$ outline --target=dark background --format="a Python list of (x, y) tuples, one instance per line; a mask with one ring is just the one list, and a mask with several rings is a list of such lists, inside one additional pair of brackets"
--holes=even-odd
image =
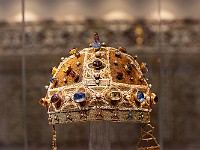
[[(46, 110), (38, 104), (40, 98), (45, 96), (46, 91), (44, 86), (49, 84), (51, 67), (58, 65), (62, 56), (68, 56), (70, 48), (77, 47), (80, 49), (88, 46), (93, 40), (93, 33), (97, 31), (99, 33), (101, 41), (105, 41), (107, 45), (115, 47), (120, 46), (126, 47), (129, 54), (137, 54), (139, 64), (143, 61), (147, 62), (151, 72), (147, 75), (149, 81), (153, 86), (153, 90), (159, 97), (159, 103), (153, 106), (153, 111), (151, 114), (151, 121), (155, 129), (155, 134), (161, 145), (162, 149), (171, 150), (200, 150), (200, 130), (200, 51), (200, 0), (194, 0), (95, 0), (24, 0), (0, 0), (0, 105), (0, 150), (19, 150), (23, 149), (38, 150), (51, 149), (51, 126), (48, 125)], [(89, 145), (91, 128), (89, 123), (75, 123), (77, 124), (61, 125), (58, 129), (58, 139), (59, 149), (89, 149)], [(131, 150), (135, 147), (140, 135), (140, 124), (120, 123), (110, 123), (110, 125), (111, 145), (112, 149), (119, 150), (124, 149)], [(23, 14), (22, 3), (25, 2), (25, 10)], [(25, 21), (23, 24), (22, 17), (25, 14)], [(101, 131), (102, 137), (105, 133)]]

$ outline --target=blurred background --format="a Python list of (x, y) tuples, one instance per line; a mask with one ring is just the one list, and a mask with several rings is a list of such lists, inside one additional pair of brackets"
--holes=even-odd
[[(148, 76), (149, 82), (153, 84), (152, 90), (159, 96), (159, 100), (158, 104), (153, 106), (153, 111), (151, 114), (151, 121), (153, 126), (155, 126), (155, 134), (161, 145), (162, 150), (200, 150), (200, 144), (200, 39), (200, 0), (194, 0), (94, 0), (0, 0), (0, 105), (0, 150), (36, 150), (51, 149), (51, 128), (48, 124), (46, 109), (40, 106), (38, 102), (40, 98), (45, 96), (46, 92), (44, 86), (49, 84), (51, 67), (59, 65), (61, 56), (69, 56), (69, 50), (76, 46), (80, 49), (88, 46), (89, 43), (93, 42), (93, 33), (98, 32), (100, 36), (100, 40), (106, 42), (108, 46), (122, 46), (126, 48), (129, 54), (137, 54), (139, 63), (146, 61), (150, 69)], [(89, 143), (90, 127), (89, 123), (75, 123), (77, 124), (61, 125), (58, 129), (58, 141), (59, 149), (76, 150), (87, 150)], [(111, 149), (116, 150), (133, 150), (140, 136), (140, 124), (126, 123), (110, 123)]]

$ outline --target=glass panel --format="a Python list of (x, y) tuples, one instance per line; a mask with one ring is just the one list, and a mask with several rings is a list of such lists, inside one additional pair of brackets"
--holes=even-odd
[(1, 121), (0, 130), (1, 131), (0, 138), (0, 149), (6, 149), (15, 150), (24, 148), (24, 113), (22, 97), (22, 62), (21, 58), (22, 48), (21, 42), (22, 32), (22, 26), (21, 22), (17, 20), (18, 17), (21, 13), (21, 0), (10, 1), (4, 0), (0, 0), (0, 96), (1, 94), (0, 103), (1, 103), (0, 108), (0, 117)]
[(164, 146), (165, 149), (199, 149), (199, 132), (200, 130), (196, 118), (199, 112), (198, 93), (199, 95), (197, 84), (199, 84), (199, 51), (199, 38), (200, 34), (199, 9), (200, 3), (198, 0), (184, 1), (178, 0), (174, 1), (170, 0), (161, 0), (161, 51), (163, 52), (162, 63), (162, 104), (159, 109), (162, 109), (161, 117)]
[[(199, 127), (196, 119), (199, 113), (198, 91), (199, 79), (199, 35), (200, 31), (199, 14), (199, 8), (200, 4), (199, 0), (130, 0), (103, 0), (99, 1), (87, 0), (41, 0), (43, 1), (29, 0), (25, 1), (25, 46), (22, 45), (22, 0), (9, 1), (7, 0), (0, 0), (0, 87), (1, 101), (0, 118), (2, 119), (0, 127), (1, 132), (0, 139), (0, 149), (23, 149), (27, 127), (28, 149), (51, 149), (51, 128), (48, 124), (46, 109), (42, 108), (38, 103), (39, 99), (45, 96), (46, 90), (44, 86), (49, 84), (51, 67), (57, 66), (62, 56), (69, 56), (68, 51), (74, 47), (81, 49), (88, 46), (93, 40), (93, 33), (97, 31), (99, 33), (101, 41), (105, 41), (110, 46), (118, 47), (122, 46), (127, 49), (129, 54), (137, 54), (139, 62), (146, 61), (150, 69), (150, 73), (146, 76), (153, 85), (152, 89), (160, 98), (158, 105), (154, 106), (151, 115), (151, 121), (156, 130), (155, 136), (159, 138), (162, 149), (199, 149)], [(111, 138), (109, 143), (107, 139), (104, 144), (111, 143), (111, 149), (132, 149), (136, 144), (140, 135), (140, 125), (129, 123), (110, 123), (107, 131), (108, 135), (103, 135), (102, 130), (95, 132), (99, 124), (97, 125), (86, 123), (58, 126), (58, 147), (61, 149), (89, 149), (89, 140), (91, 144), (100, 138), (98, 134), (108, 139)], [(22, 47), (25, 53), (25, 69), (22, 68)], [(23, 107), (23, 101), (24, 97), (26, 101), (26, 111)], [(22, 79), (22, 71), (25, 71), (25, 78)], [(96, 135), (89, 133), (88, 130), (93, 130)], [(26, 85), (22, 86), (22, 81), (26, 81)], [(108, 127), (107, 125), (102, 125), (101, 128)], [(23, 117), (27, 116), (26, 123)], [(25, 88), (26, 93), (21, 89)]]

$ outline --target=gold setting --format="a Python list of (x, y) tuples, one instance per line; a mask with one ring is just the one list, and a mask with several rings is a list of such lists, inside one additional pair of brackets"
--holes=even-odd
[(148, 69), (146, 63), (142, 62), (140, 66), (142, 71), (142, 72), (147, 73), (148, 71)]
[(70, 52), (69, 52), (72, 56), (74, 54), (79, 50), (76, 48), (72, 48), (74, 49), (70, 50)]
[(58, 68), (54, 67), (52, 69), (52, 75), (54, 75), (56, 73), (57, 69)]

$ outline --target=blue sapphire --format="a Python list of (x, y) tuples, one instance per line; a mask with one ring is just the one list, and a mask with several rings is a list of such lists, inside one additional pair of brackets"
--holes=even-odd
[(81, 92), (78, 92), (74, 94), (74, 101), (78, 103), (79, 103), (84, 101), (86, 96), (85, 97), (85, 93)]
[(137, 94), (137, 98), (140, 102), (144, 102), (145, 98), (144, 100), (144, 94), (140, 91), (138, 91)]
[(52, 84), (54, 82), (54, 78), (51, 78), (50, 81)]
[(94, 48), (98, 48), (102, 45), (98, 42), (94, 42), (93, 45)]
[(115, 56), (120, 57), (121, 55), (120, 51), (118, 50), (115, 51)]
[(128, 63), (127, 66), (128, 69), (131, 70), (132, 70), (132, 65)]

